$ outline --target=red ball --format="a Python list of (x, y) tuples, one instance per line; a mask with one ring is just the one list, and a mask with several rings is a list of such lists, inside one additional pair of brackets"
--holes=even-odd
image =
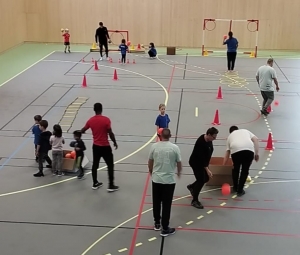
[(157, 132), (158, 135), (161, 135), (162, 134), (163, 128), (159, 128)]
[(222, 185), (222, 193), (225, 197), (226, 196), (230, 195), (231, 191), (231, 188), (229, 184), (226, 183)]

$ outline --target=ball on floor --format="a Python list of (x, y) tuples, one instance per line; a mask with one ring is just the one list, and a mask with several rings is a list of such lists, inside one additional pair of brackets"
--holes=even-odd
[(226, 183), (225, 182), (222, 186), (222, 193), (225, 197), (226, 196), (230, 195), (231, 191), (230, 185)]
[(274, 104), (276, 106), (280, 105), (279, 104), (279, 101), (275, 101)]

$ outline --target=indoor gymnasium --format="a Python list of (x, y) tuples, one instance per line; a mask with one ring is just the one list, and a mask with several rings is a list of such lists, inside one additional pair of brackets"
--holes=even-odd
[[(300, 154), (299, 113), (300, 79), (299, 20), (300, 0), (191, 0), (187, 2), (176, 0), (84, 0), (0, 0), (0, 222), (0, 255), (165, 255), (206, 254), (219, 255), (298, 254), (300, 247), (300, 175), (298, 158)], [(158, 119), (167, 120), (166, 125), (157, 124)], [(199, 146), (192, 164), (191, 154)], [(158, 218), (162, 203), (162, 223)], [(240, 145), (244, 141), (251, 143), (248, 147)]]

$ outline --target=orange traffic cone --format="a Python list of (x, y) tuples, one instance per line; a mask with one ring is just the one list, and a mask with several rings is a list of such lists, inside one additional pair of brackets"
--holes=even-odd
[(117, 72), (115, 68), (114, 73), (113, 80), (118, 80)]
[(99, 70), (97, 62), (98, 61), (94, 61), (94, 70)]
[(83, 88), (87, 87), (87, 84), (86, 77), (84, 74), (82, 85)]
[(269, 133), (267, 143), (265, 150), (273, 150), (274, 148), (273, 149), (273, 144), (272, 133)]
[(222, 99), (223, 97), (222, 98), (222, 93), (221, 86), (219, 86), (217, 97), (217, 99)]
[(135, 59), (133, 59), (133, 64), (136, 64)]
[(212, 124), (215, 125), (220, 125), (221, 124), (219, 120), (219, 114), (218, 110), (216, 110), (214, 120)]

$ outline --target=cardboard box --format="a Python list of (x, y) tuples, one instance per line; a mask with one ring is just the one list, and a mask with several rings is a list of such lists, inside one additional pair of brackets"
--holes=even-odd
[(210, 170), (213, 174), (213, 178), (209, 180), (209, 182), (205, 184), (208, 186), (221, 186), (225, 183), (227, 183), (230, 185), (232, 185), (232, 174), (233, 164), (231, 159), (229, 159), (226, 165), (223, 165), (223, 157), (212, 157), (210, 163), (209, 168)]
[[(65, 158), (65, 155), (72, 152), (72, 150), (63, 150), (63, 156), (64, 154), (62, 170), (65, 172), (71, 172), (76, 173), (78, 170), (78, 168), (76, 164), (76, 160), (71, 158)], [(88, 158), (85, 155), (82, 164), (83, 169), (89, 162)], [(52, 160), (52, 152), (49, 152), (49, 155)]]

